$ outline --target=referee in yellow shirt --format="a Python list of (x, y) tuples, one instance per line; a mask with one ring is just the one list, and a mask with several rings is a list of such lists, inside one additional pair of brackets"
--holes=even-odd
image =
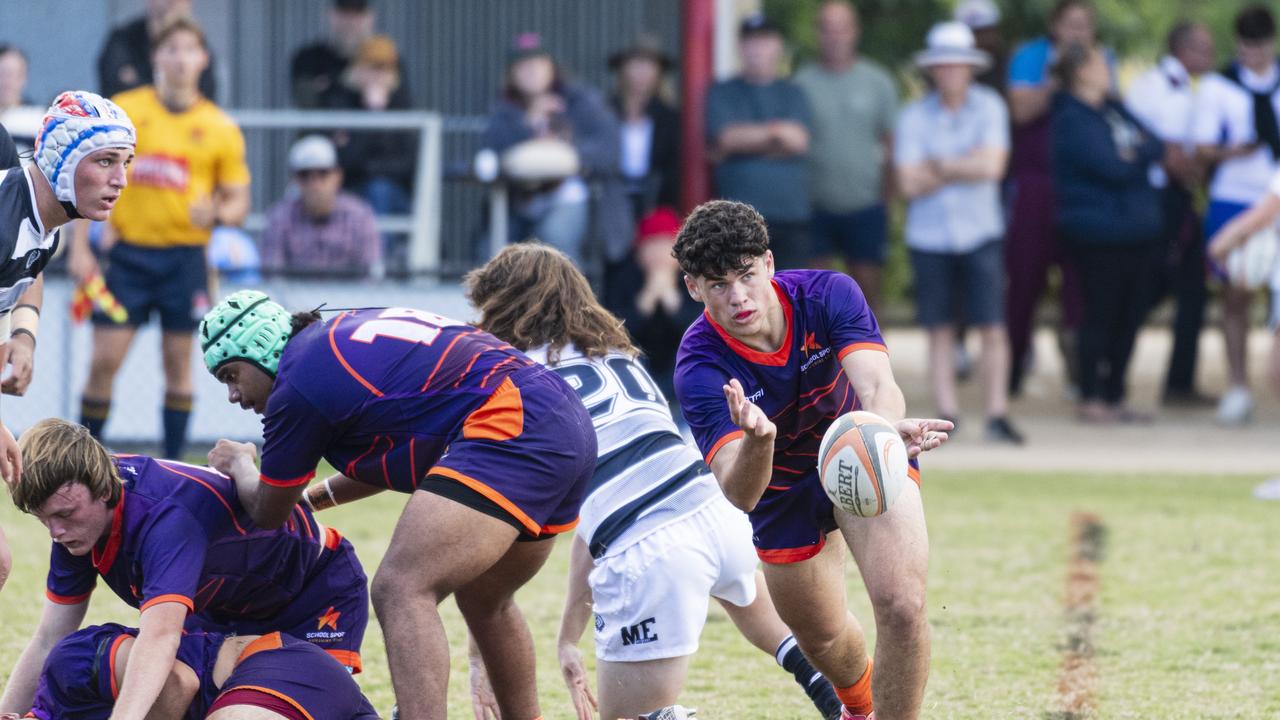
[[(128, 321), (120, 325), (95, 310), (92, 359), (88, 379), (82, 396), (81, 421), (99, 439), (110, 410), (114, 380), (138, 328), (158, 311), (163, 334), (165, 389), (163, 413), (164, 457), (180, 458), (185, 441), (193, 393), (190, 365), (194, 333), (204, 309), (209, 305), (205, 249), (215, 225), (241, 225), (250, 208), (249, 189), (250, 175), (244, 157), (244, 139), (237, 125), (198, 90), (199, 77), (210, 61), (202, 29), (189, 17), (179, 16), (159, 31), (152, 44), (156, 83), (121, 93), (113, 98), (133, 119), (138, 135), (137, 153), (125, 188), (104, 231), (102, 247), (107, 249), (106, 287), (128, 311)], [(83, 283), (99, 270), (88, 242), (88, 225), (78, 222), (69, 257), (71, 275)]]

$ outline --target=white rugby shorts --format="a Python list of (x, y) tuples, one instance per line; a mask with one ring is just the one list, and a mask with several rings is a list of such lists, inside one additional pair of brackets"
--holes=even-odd
[(706, 619), (710, 596), (741, 606), (752, 604), (756, 596), (755, 574), (757, 559), (751, 539), (752, 531), (747, 515), (734, 507), (719, 493), (698, 511), (657, 529), (619, 553), (599, 560), (589, 576), (595, 612), (595, 643), (597, 659), (619, 662), (634, 662), (685, 656), (696, 652)]

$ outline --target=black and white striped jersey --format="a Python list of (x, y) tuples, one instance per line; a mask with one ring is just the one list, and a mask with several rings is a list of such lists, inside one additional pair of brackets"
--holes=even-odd
[[(571, 345), (562, 349), (553, 370), (562, 376), (579, 395), (592, 418), (598, 445), (598, 463), (580, 511), (578, 532), (587, 540), (592, 556), (598, 558), (618, 552), (657, 529), (696, 511), (722, 492), (696, 449), (682, 438), (661, 391), (641, 364), (626, 354), (612, 353), (602, 358), (587, 358)], [(530, 358), (546, 363), (546, 347), (528, 350)]]
[(31, 180), (22, 167), (6, 170), (0, 182), (0, 315), (9, 313), (17, 303), (20, 296), (46, 266), (58, 246), (58, 231), (46, 232), (38, 214), (34, 188)]

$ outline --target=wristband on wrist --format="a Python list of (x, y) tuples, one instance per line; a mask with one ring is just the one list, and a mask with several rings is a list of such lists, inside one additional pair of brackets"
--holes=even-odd
[(330, 507), (335, 507), (339, 504), (333, 492), (331, 485), (331, 478), (326, 478), (323, 484), (323, 486), (330, 502)]
[(19, 335), (25, 335), (31, 338), (34, 350), (37, 343), (36, 335), (27, 328), (16, 328), (11, 331), (10, 335), (10, 339)]

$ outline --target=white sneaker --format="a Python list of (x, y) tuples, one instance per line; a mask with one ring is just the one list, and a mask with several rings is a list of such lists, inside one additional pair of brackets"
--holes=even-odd
[(1263, 500), (1280, 500), (1280, 477), (1276, 477), (1265, 481), (1255, 487), (1253, 491), (1253, 495), (1256, 499)]
[(1251, 418), (1254, 406), (1251, 393), (1247, 387), (1237, 385), (1230, 388), (1222, 396), (1218, 405), (1217, 419), (1219, 423), (1229, 425), (1241, 425), (1247, 423)]

